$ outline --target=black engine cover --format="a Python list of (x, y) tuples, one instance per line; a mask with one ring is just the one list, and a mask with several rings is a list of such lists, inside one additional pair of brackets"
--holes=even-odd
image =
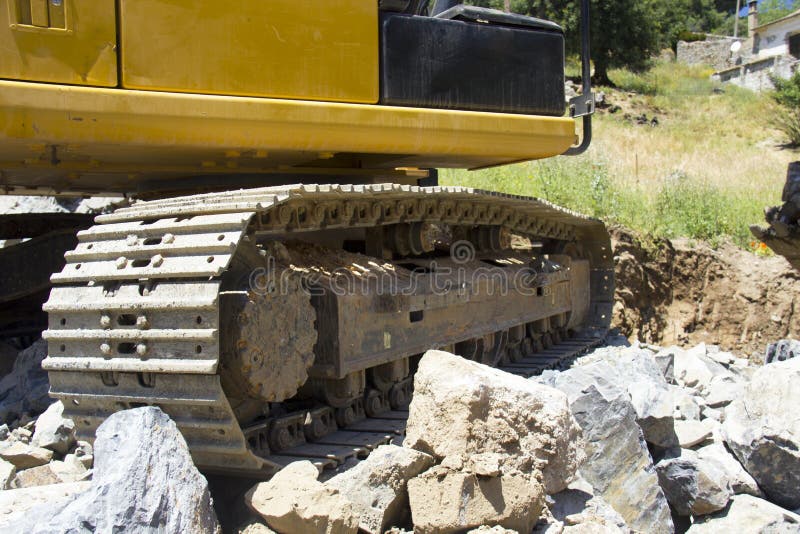
[(560, 28), (554, 24), (527, 17), (512, 16), (496, 17), (494, 22), (483, 17), (491, 11), (460, 7), (440, 15), (455, 17), (450, 19), (392, 14), (382, 18), (381, 103), (388, 105), (558, 116), (563, 115), (565, 109), (564, 90), (564, 35)]

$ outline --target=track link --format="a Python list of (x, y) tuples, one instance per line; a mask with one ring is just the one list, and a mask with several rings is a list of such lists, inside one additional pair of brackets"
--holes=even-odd
[(602, 223), (556, 207), (540, 200), (462, 188), (425, 188), (384, 184), (357, 186), (286, 186), (145, 202), (97, 218), (97, 225), (78, 234), (78, 246), (66, 255), (67, 265), (52, 277), (54, 287), (44, 309), (49, 313), (48, 357), (42, 365), (50, 373), (51, 395), (64, 401), (66, 414), (75, 419), (80, 439), (92, 439), (98, 425), (115, 411), (143, 405), (158, 405), (175, 420), (186, 439), (197, 465), (207, 470), (267, 476), (289, 461), (309, 457), (322, 468), (364, 456), (377, 445), (399, 439), (404, 429), (406, 412), (392, 411), (364, 419), (315, 440), (272, 454), (256, 455), (258, 434), (241, 428), (220, 381), (220, 285), (241, 242), (259, 236), (284, 238), (315, 230), (362, 228), (426, 221), (446, 224), (503, 226), (521, 235), (581, 245), (590, 264), (590, 304), (577, 338), (500, 368), (526, 377), (562, 365), (601, 340), (607, 331), (613, 303), (613, 265), (608, 235)]

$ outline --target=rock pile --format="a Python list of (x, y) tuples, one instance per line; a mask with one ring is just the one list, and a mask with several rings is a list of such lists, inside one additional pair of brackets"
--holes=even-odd
[(574, 532), (637, 532), (800, 531), (800, 517), (789, 510), (797, 508), (797, 420), (790, 406), (800, 406), (796, 385), (800, 379), (800, 358), (756, 368), (747, 361), (704, 344), (691, 349), (647, 347), (605, 347), (579, 359), (571, 369), (526, 380), (438, 351), (428, 351), (419, 364), (404, 447), (386, 446), (378, 449), (367, 461), (323, 483), (311, 465), (292, 464), (270, 482), (255, 486), (247, 503), (262, 522), (247, 525), (279, 532), (400, 532), (408, 528), (420, 533), (479, 532), (567, 533)]
[[(270, 480), (253, 486), (243, 499), (251, 516), (235, 515), (241, 533), (373, 534), (386, 532), (449, 533), (461, 532), (554, 534), (656, 532), (800, 532), (800, 516), (790, 510), (800, 508), (800, 421), (795, 413), (800, 403), (800, 358), (781, 360), (759, 367), (709, 345), (687, 349), (638, 346), (607, 346), (577, 360), (571, 369), (526, 380), (440, 351), (428, 351), (418, 365), (404, 446), (384, 445), (352, 468), (323, 481), (313, 463), (293, 462)], [(35, 421), (18, 420), (0, 430), (0, 531), (68, 531), (219, 532), (206, 480), (194, 468), (186, 444), (173, 422), (156, 407), (117, 412), (99, 427), (94, 453), (89, 443), (75, 442), (73, 422), (63, 417), (63, 406), (56, 401)]]

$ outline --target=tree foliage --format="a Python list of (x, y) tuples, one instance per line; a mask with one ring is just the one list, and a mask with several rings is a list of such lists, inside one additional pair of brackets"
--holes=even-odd
[(799, 3), (795, 0), (762, 0), (759, 4), (759, 24), (765, 24), (786, 16), (790, 14), (797, 9)]
[[(680, 39), (707, 33), (732, 34), (736, 12), (736, 0), (591, 0), (592, 19), (591, 30), (592, 59), (595, 67), (595, 82), (609, 84), (607, 73), (610, 68), (621, 67), (638, 70), (646, 66), (651, 56), (660, 50), (669, 47), (674, 49)], [(519, 13), (555, 21), (564, 27), (567, 37), (567, 52), (573, 54), (579, 53), (580, 43), (580, 0), (471, 0), (470, 4)], [(760, 21), (764, 23), (789, 14), (800, 5), (800, 0), (762, 0), (760, 4)], [(745, 18), (739, 23), (740, 35), (747, 32), (747, 22)], [(747, 0), (742, 0), (741, 5), (747, 5)]]

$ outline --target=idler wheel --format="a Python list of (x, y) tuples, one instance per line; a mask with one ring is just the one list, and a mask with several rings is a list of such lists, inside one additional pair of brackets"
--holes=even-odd
[(269, 251), (259, 251), (251, 242), (243, 242), (224, 279), (220, 294), (222, 327), (220, 335), (221, 359), (220, 373), (227, 395), (233, 398), (250, 398), (268, 402), (279, 402), (293, 397), (308, 378), (307, 372), (314, 360), (313, 348), (318, 337), (314, 325), (316, 314), (299, 276), (291, 272), (281, 260), (286, 251), (282, 244), (272, 243)]

